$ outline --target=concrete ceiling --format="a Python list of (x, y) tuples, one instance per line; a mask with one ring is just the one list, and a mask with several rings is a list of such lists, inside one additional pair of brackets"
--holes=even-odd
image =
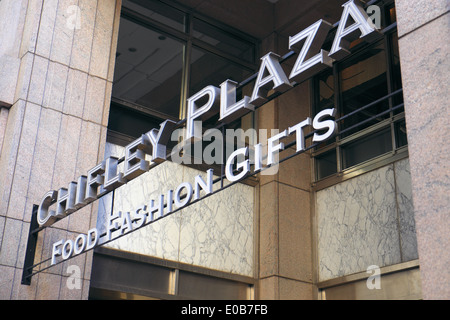
[(286, 36), (293, 35), (320, 19), (324, 19), (332, 23), (338, 22), (342, 11), (341, 5), (347, 0), (239, 0), (178, 0), (179, 3), (218, 21), (229, 24), (242, 31), (250, 35), (259, 39), (263, 39), (273, 32)]
[[(340, 6), (345, 0), (226, 0), (179, 0), (180, 4), (187, 6), (208, 17), (229, 25), (261, 40), (275, 32), (280, 36), (279, 41), (280, 48), (284, 48), (286, 52), (276, 52), (280, 54), (284, 54), (288, 51), (287, 40), (288, 36), (293, 36), (319, 19), (324, 19), (332, 23), (338, 21), (342, 11)], [(175, 76), (181, 70), (183, 55), (183, 47), (180, 43), (163, 36), (157, 32), (143, 27), (129, 21), (123, 20), (120, 27), (114, 82), (113, 95), (114, 97), (137, 103), (146, 97), (151, 90), (157, 91), (160, 85)], [(155, 19), (162, 19), (151, 11), (138, 6), (134, 9), (136, 9)], [(212, 45), (217, 45), (216, 40), (199, 33), (197, 37)], [(168, 20), (164, 22), (169, 24), (177, 30), (183, 27), (174, 20)], [(192, 62), (202, 58), (202, 54), (198, 52), (192, 56)], [(134, 4), (124, 0), (129, 7), (133, 9)], [(143, 42), (139, 39), (148, 39)], [(152, 98), (153, 103), (156, 98)], [(153, 106), (154, 111), (157, 107)]]

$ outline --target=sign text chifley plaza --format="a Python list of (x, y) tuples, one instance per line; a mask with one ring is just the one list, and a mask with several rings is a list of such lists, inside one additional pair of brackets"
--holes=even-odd
[[(349, 54), (349, 43), (359, 36), (366, 39), (375, 34), (377, 30), (361, 6), (352, 0), (343, 5), (343, 11), (330, 52), (321, 49), (327, 35), (332, 27), (330, 23), (320, 20), (296, 35), (289, 38), (289, 48), (299, 53), (288, 79), (280, 64), (278, 55), (269, 53), (262, 57), (260, 66), (251, 97), (246, 96), (236, 103), (236, 93), (237, 83), (231, 80), (227, 80), (221, 84), (220, 88), (210, 85), (187, 99), (186, 133), (184, 139), (190, 141), (202, 138), (201, 122), (220, 112), (220, 121), (226, 123), (236, 119), (264, 104), (269, 90), (283, 92), (293, 86), (290, 80), (299, 83), (326, 68), (332, 66), (333, 62)], [(176, 126), (175, 122), (167, 120), (160, 124), (160, 128), (149, 131), (125, 147), (123, 172), (118, 172), (118, 158), (109, 157), (88, 171), (87, 176), (80, 176), (76, 182), (71, 182), (68, 187), (50, 191), (45, 194), (39, 206), (37, 217), (40, 227), (46, 227), (87, 205), (107, 193), (148, 171), (155, 165), (166, 160), (166, 147), (172, 132)], [(106, 228), (107, 232), (105, 241), (112, 240), (112, 231), (129, 232), (171, 212), (174, 204), (178, 209), (185, 206), (193, 199), (201, 199), (200, 190), (207, 194), (212, 193), (212, 169), (207, 171), (206, 182), (200, 175), (195, 177), (194, 186), (186, 182), (179, 185), (175, 191), (169, 190), (165, 195), (161, 194), (158, 201), (151, 200), (148, 205), (143, 205), (131, 213), (113, 214), (109, 215)], [(295, 135), (297, 153), (305, 149), (303, 129), (309, 126), (326, 133), (314, 133), (312, 142), (321, 142), (333, 136), (337, 129), (336, 121), (329, 119), (334, 117), (336, 108), (320, 111), (313, 119), (309, 118), (269, 138), (264, 151), (267, 155), (266, 167), (275, 164), (275, 154), (284, 149), (284, 144), (277, 141), (290, 135)], [(98, 232), (96, 228), (88, 231), (87, 235), (81, 234), (74, 240), (58, 241), (54, 243), (52, 253), (52, 264), (56, 264), (56, 257), (61, 256), (64, 260), (81, 253), (103, 243), (99, 238)], [(227, 180), (234, 182), (244, 178), (250, 170), (249, 148), (245, 147), (233, 152), (226, 161), (225, 172)], [(262, 153), (262, 143), (254, 145), (254, 172), (263, 170)], [(248, 159), (237, 163), (236, 167), (238, 174), (232, 167), (238, 155)], [(151, 156), (151, 161), (146, 161), (146, 155)], [(55, 211), (49, 208), (56, 203)], [(354, 22), (348, 25), (350, 16)], [(208, 101), (200, 106), (200, 101)], [(166, 206), (163, 202), (166, 195)]]

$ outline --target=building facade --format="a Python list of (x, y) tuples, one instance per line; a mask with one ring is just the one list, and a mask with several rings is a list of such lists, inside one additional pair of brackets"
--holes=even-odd
[[(0, 7), (0, 299), (299, 299), (450, 299), (449, 212), (449, 93), (449, 9), (447, 1), (330, 1), (266, 0), (226, 1), (202, 0), (1, 0)], [(330, 123), (318, 116), (324, 114), (334, 119)], [(192, 121), (202, 119), (201, 128)]]

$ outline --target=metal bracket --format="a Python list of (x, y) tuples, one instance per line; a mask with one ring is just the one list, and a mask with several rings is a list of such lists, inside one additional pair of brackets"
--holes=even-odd
[(27, 246), (26, 250), (25, 255), (23, 270), (21, 284), (24, 285), (31, 285), (31, 280), (37, 242), (38, 237), (39, 227), (37, 220), (37, 215), (38, 207), (37, 205), (33, 205), (31, 220), (28, 237)]

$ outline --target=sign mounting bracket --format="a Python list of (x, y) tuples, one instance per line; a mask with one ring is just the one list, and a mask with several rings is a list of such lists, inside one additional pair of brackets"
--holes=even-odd
[(33, 205), (31, 221), (29, 230), (26, 250), (25, 255), (21, 284), (30, 286), (31, 280), (36, 249), (38, 236), (38, 232), (41, 230), (37, 221), (37, 217), (38, 205)]

